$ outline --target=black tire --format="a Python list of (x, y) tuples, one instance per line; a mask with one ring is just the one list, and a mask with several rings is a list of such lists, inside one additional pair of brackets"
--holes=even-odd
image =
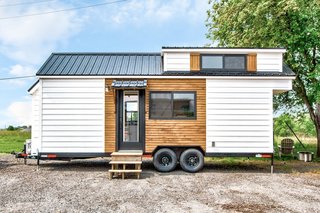
[(157, 151), (153, 157), (153, 164), (156, 169), (161, 172), (169, 172), (174, 170), (177, 164), (177, 157), (175, 152), (170, 149), (166, 148), (162, 148)]
[(181, 154), (179, 163), (182, 169), (187, 172), (194, 173), (199, 171), (203, 168), (204, 164), (204, 157), (201, 151), (200, 151), (196, 149), (187, 149)]

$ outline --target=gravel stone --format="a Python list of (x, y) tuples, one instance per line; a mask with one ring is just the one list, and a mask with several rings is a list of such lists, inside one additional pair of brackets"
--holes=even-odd
[(0, 155), (0, 212), (220, 212), (278, 212), (320, 212), (320, 163), (313, 162), (307, 164), (298, 161), (288, 162), (276, 162), (274, 174), (270, 174), (269, 162), (254, 163), (247, 161), (235, 166), (225, 165), (213, 162), (207, 162), (204, 168), (201, 172), (193, 174), (183, 172), (178, 166), (175, 172), (165, 173), (159, 173), (154, 169), (150, 160), (144, 161), (141, 180), (137, 180), (132, 177), (124, 180), (120, 179), (108, 180), (109, 159), (98, 158), (85, 160), (61, 161), (42, 161), (38, 171), (35, 160), (28, 160), (28, 164), (24, 165), (22, 160), (18, 161), (11, 155)]

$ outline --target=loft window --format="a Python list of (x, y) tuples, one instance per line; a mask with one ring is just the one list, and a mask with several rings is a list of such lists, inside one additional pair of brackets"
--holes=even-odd
[(222, 70), (245, 71), (246, 69), (246, 59), (245, 55), (202, 55), (201, 58), (201, 68), (205, 70), (219, 70), (224, 71)]
[(151, 119), (195, 119), (196, 111), (196, 92), (150, 92), (150, 111), (149, 109)]

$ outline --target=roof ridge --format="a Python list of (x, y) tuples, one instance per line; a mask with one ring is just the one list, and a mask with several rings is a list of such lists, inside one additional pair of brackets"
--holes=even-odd
[(161, 55), (161, 52), (53, 52), (52, 55)]
[(282, 47), (216, 47), (200, 46), (162, 46), (162, 49), (286, 49)]

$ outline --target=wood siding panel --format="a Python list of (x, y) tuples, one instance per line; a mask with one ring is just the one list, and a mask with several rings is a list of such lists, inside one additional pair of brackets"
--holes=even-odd
[(254, 72), (258, 71), (257, 70), (257, 55), (255, 54), (248, 54), (247, 57), (247, 71)]
[[(205, 79), (199, 79), (195, 80), (189, 79), (153, 79), (148, 81), (148, 86), (146, 92), (146, 138), (145, 151), (149, 153), (153, 151), (158, 146), (201, 146), (205, 151), (206, 141), (206, 83)], [(149, 119), (149, 101), (150, 91), (195, 91), (196, 95), (197, 115), (196, 120), (169, 120)]]
[(114, 152), (116, 148), (116, 101), (116, 94), (114, 90), (110, 89), (110, 86), (112, 82), (112, 79), (107, 79), (105, 80), (106, 88), (109, 87), (109, 91), (105, 93), (105, 152)]
[(190, 70), (193, 71), (200, 71), (200, 54), (198, 53), (191, 53), (190, 56)]

